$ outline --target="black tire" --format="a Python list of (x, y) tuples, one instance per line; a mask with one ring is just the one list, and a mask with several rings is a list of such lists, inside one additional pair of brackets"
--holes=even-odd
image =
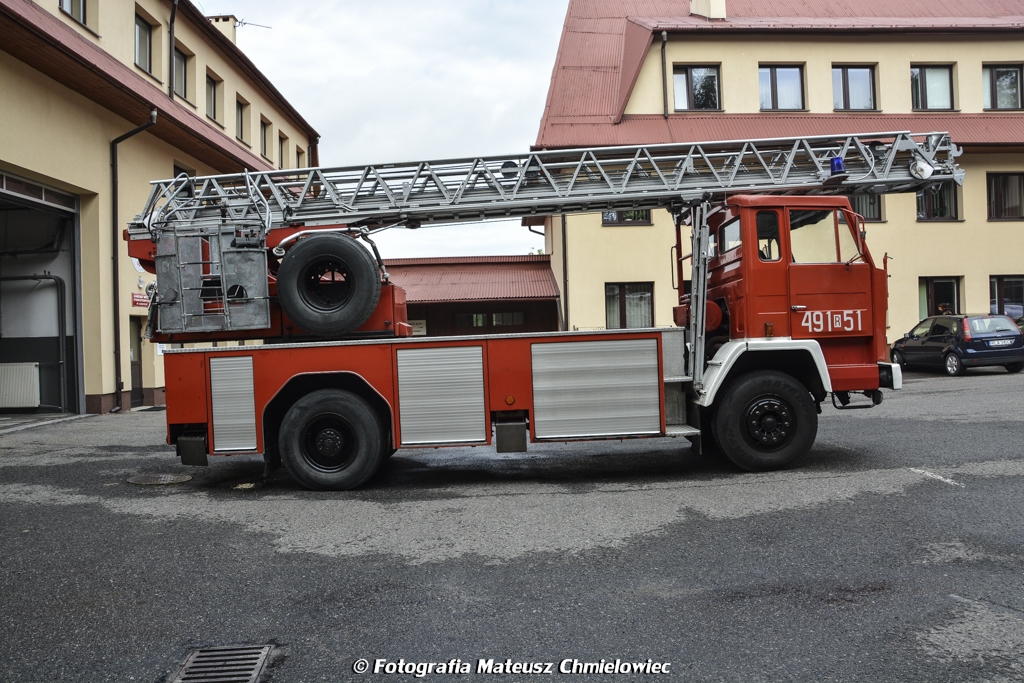
[(328, 389), (311, 392), (300, 399), (287, 411), (279, 430), (279, 449), (283, 465), (295, 480), (306, 488), (317, 490), (347, 490), (361, 485), (377, 471), (383, 459), (380, 421), (370, 405), (358, 395), (342, 390)]
[(765, 471), (785, 467), (810, 450), (816, 437), (817, 425), (817, 412), (808, 390), (792, 376), (777, 371), (758, 371), (743, 375), (724, 388), (718, 403), (715, 421), (716, 434), (723, 453), (736, 465), (748, 471)]
[(964, 372), (964, 367), (960, 358), (954, 353), (947, 353), (943, 362), (943, 369), (948, 376), (961, 376)]
[(364, 323), (374, 311), (379, 301), (381, 289), (381, 277), (377, 264), (370, 253), (353, 239), (342, 235), (329, 234), (306, 238), (298, 242), (283, 258), (277, 274), (277, 294), (280, 305), (289, 318), (305, 331), (322, 336), (335, 336), (349, 333)]
[(1021, 372), (1024, 368), (1024, 362), (1018, 362), (1005, 365), (1007, 372), (1014, 374)]
[(906, 360), (904, 354), (900, 351), (894, 349), (891, 353), (891, 361), (896, 364), (902, 369), (906, 369)]

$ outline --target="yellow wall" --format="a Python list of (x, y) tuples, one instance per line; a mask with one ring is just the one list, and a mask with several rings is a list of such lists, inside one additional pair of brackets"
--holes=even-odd
[[(671, 64), (720, 64), (722, 101), (726, 113), (759, 113), (758, 64), (799, 63), (805, 65), (805, 100), (811, 112), (833, 113), (831, 64), (875, 64), (876, 94), (882, 113), (910, 113), (910, 67), (912, 63), (954, 63), (954, 105), (962, 112), (982, 112), (981, 64), (1024, 60), (1024, 39), (1019, 36), (982, 39), (918, 38), (789, 37), (785, 39), (730, 37), (690, 37), (670, 40), (667, 51), (670, 66), (668, 102), (673, 103)], [(1024, 155), (973, 152), (958, 159), (968, 175), (961, 193), (960, 222), (918, 222), (915, 195), (890, 195), (883, 198), (885, 223), (868, 223), (868, 244), (878, 264), (888, 252), (890, 342), (919, 322), (919, 277), (960, 276), (962, 312), (989, 311), (989, 275), (1024, 274), (1024, 221), (988, 221), (986, 172), (1024, 172)], [(599, 328), (605, 325), (603, 286), (606, 281), (655, 281), (655, 325), (670, 325), (673, 291), (669, 251), (675, 237), (668, 212), (655, 210), (653, 227), (601, 227), (599, 214), (568, 217), (570, 327)], [(663, 110), (660, 41), (654, 41), (625, 110), (627, 114), (661, 114)], [(553, 231), (549, 224), (546, 245), (560, 288), (562, 284), (560, 234), (556, 217)]]
[[(0, 44), (0, 156), (0, 169), (79, 195), (80, 206), (81, 288), (84, 394), (113, 394), (114, 390), (110, 141), (136, 127), (137, 122), (129, 121), (56, 82), (3, 51)], [(184, 103), (206, 121), (205, 74), (208, 67), (225, 81), (225, 128), (209, 123), (234, 143), (234, 96), (239, 91), (251, 105), (252, 130), (259, 132), (259, 116), (273, 122), (273, 143), (268, 153), (277, 166), (277, 133), (282, 130), (289, 138), (286, 167), (295, 166), (295, 143), (305, 148), (309, 141), (232, 63), (178, 14), (176, 37), (194, 56), (196, 80), (194, 104)], [(142, 208), (150, 192), (149, 180), (172, 177), (175, 164), (205, 176), (221, 172), (145, 132), (120, 144), (119, 234)], [(167, 55), (153, 52), (158, 80), (134, 66), (134, 18), (137, 5), (121, 0), (90, 1), (89, 31), (58, 9), (56, 0), (40, 5), (156, 85), (166, 82)], [(143, 293), (139, 278), (148, 284), (155, 276), (138, 273), (127, 254), (127, 243), (119, 239), (122, 379), (125, 391), (131, 389), (129, 316), (145, 316), (146, 308), (132, 306), (132, 293)], [(163, 363), (150, 342), (143, 342), (143, 386), (155, 389), (164, 385)], [(155, 0), (144, 0), (137, 6), (163, 22), (160, 46), (166, 51), (169, 4)]]
[[(262, 118), (271, 123), (271, 140), (266, 157), (275, 167), (279, 166), (277, 138), (280, 133), (288, 137), (283, 168), (294, 168), (296, 163), (296, 144), (304, 151), (308, 148), (309, 140), (281, 109), (274, 105), (206, 35), (188, 22), (179, 10), (175, 23), (175, 44), (189, 57), (186, 99), (175, 96), (175, 100), (192, 110), (231, 140), (236, 141), (235, 104), (237, 96), (249, 104), (246, 141), (239, 143), (259, 155), (259, 123)], [(60, 10), (56, 0), (40, 4), (83, 36), (131, 68), (140, 76), (166, 93), (169, 81), (169, 36), (170, 2), (158, 0), (140, 0), (136, 2), (121, 0), (92, 0), (88, 1), (89, 13), (99, 17), (88, 17), (88, 29)], [(152, 74), (135, 65), (134, 41), (135, 16), (137, 12), (149, 21), (159, 23), (153, 26)], [(206, 98), (206, 78), (208, 72), (219, 80), (217, 120), (207, 117)]]
[[(959, 112), (983, 112), (982, 65), (988, 63), (1020, 62), (1024, 53), (1024, 38), (1017, 36), (958, 41), (953, 48), (950, 40), (907, 36), (889, 38), (813, 37), (791, 36), (784, 41), (768, 38), (721, 37), (689, 37), (679, 40), (670, 39), (666, 51), (669, 66), (668, 95), (670, 110), (674, 101), (672, 64), (707, 64), (720, 66), (722, 108), (729, 113), (756, 113), (760, 111), (758, 80), (758, 64), (798, 64), (804, 66), (805, 107), (812, 112), (833, 113), (831, 69), (833, 65), (875, 65), (877, 107), (884, 113), (911, 113), (910, 64), (954, 64), (954, 106)], [(660, 41), (655, 41), (648, 54), (626, 108), (625, 114), (663, 114)]]

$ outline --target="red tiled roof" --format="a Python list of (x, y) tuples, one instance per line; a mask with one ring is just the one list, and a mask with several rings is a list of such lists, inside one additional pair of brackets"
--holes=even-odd
[(999, 145), (1024, 143), (1024, 123), (1018, 115), (993, 114), (941, 116), (856, 115), (720, 115), (712, 117), (670, 114), (668, 120), (660, 116), (626, 116), (622, 115), (656, 32), (787, 32), (873, 32), (1020, 32), (1024, 27), (1024, 0), (746, 0), (727, 0), (727, 19), (711, 20), (689, 13), (690, 0), (570, 0), (536, 146), (542, 148), (730, 139), (907, 129), (914, 131), (949, 130), (960, 144)]
[(384, 259), (392, 282), (405, 288), (408, 303), (422, 303), (448, 301), (469, 301), (515, 299), (555, 299), (559, 295), (557, 285), (550, 267), (550, 258), (546, 255), (527, 256), (459, 257), (411, 259)]

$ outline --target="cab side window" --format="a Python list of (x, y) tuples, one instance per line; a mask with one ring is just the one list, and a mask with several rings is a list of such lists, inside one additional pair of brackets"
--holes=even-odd
[(760, 260), (767, 262), (778, 262), (781, 258), (778, 215), (774, 212), (761, 211), (756, 214), (756, 226), (758, 242), (758, 251)]
[(741, 241), (740, 223), (739, 216), (723, 226), (720, 230), (721, 237), (720, 244), (721, 255), (740, 247), (742, 242)]

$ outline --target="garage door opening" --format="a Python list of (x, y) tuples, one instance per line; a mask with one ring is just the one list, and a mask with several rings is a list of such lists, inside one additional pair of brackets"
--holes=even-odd
[(79, 379), (80, 342), (76, 323), (77, 271), (76, 245), (77, 201), (75, 197), (14, 177), (0, 174), (0, 412), (80, 412)]

